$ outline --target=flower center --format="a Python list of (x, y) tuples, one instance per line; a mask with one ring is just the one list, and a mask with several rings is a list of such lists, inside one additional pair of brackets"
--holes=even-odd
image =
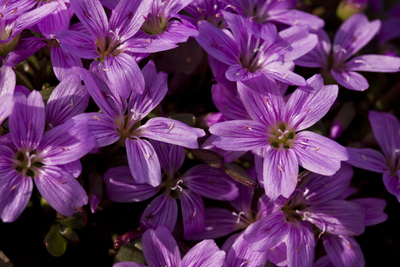
[(110, 54), (111, 54), (115, 57), (123, 51), (119, 49), (116, 48), (119, 46), (120, 42), (115, 38), (104, 37), (106, 38), (104, 40), (100, 39), (96, 40), (97, 50), (100, 56), (98, 60), (102, 62), (103, 62), (104, 58)]
[(149, 15), (143, 24), (141, 28), (143, 31), (150, 35), (154, 36), (163, 33), (167, 27), (168, 22), (167, 19), (159, 14), (149, 14)]
[(300, 222), (304, 220), (303, 217), (303, 211), (306, 211), (307, 207), (303, 202), (303, 199), (301, 195), (297, 194), (294, 198), (289, 198), (282, 209), (282, 210), (287, 216), (286, 218), (288, 222), (295, 223)]
[(277, 149), (283, 148), (284, 149), (289, 149), (293, 147), (294, 143), (295, 133), (293, 129), (289, 129), (287, 125), (285, 123), (281, 123), (275, 127), (271, 127), (270, 130), (268, 137), (268, 141), (271, 146)]
[(44, 165), (41, 161), (41, 159), (37, 157), (34, 151), (18, 151), (18, 152), (15, 157), (14, 166), (15, 170), (16, 170), (20, 173), (33, 178), (37, 175), (40, 168)]
[(132, 135), (135, 130), (139, 127), (141, 126), (141, 120), (137, 121), (133, 120), (129, 117), (132, 115), (128, 113), (123, 117), (118, 117), (115, 121), (116, 126), (119, 126), (116, 128), (118, 135), (122, 138), (117, 142), (120, 142), (121, 146), (125, 147), (125, 139)]

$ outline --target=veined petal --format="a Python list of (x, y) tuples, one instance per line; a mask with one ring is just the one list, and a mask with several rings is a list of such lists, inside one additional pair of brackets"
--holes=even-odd
[(181, 191), (177, 192), (180, 197), (182, 217), (182, 220), (184, 232), (184, 236), (187, 235), (198, 232), (203, 232), (205, 229), (205, 224), (204, 205), (203, 201), (200, 195), (193, 191), (185, 189)]
[(245, 81), (259, 76), (263, 74), (259, 71), (255, 71), (254, 73), (250, 72), (247, 68), (243, 68), (242, 65), (238, 64), (231, 64), (228, 68), (225, 73), (225, 77), (230, 81), (235, 82), (241, 81)]
[(305, 86), (307, 84), (306, 83), (305, 79), (301, 76), (297, 74), (292, 71), (294, 68), (294, 63), (291, 61), (287, 62), (276, 61), (269, 63), (262, 70), (265, 76), (269, 77), (271, 80), (271, 78), (286, 84), (301, 86)]
[(63, 124), (56, 127), (45, 133), (41, 142), (37, 149), (37, 156), (43, 158), (42, 163), (49, 165), (59, 165), (68, 163), (79, 159), (91, 151), (95, 146), (96, 142), (94, 137), (90, 134), (88, 125), (76, 120), (73, 118)]
[(124, 52), (139, 53), (153, 53), (163, 51), (170, 50), (177, 47), (177, 45), (173, 43), (167, 43), (162, 40), (148, 38), (148, 39), (131, 38), (131, 39), (126, 40), (123, 44), (120, 45), (120, 47)]
[(365, 77), (362, 75), (356, 72), (350, 71), (346, 71), (342, 69), (336, 69), (338, 70), (331, 69), (331, 73), (332, 75), (338, 83), (348, 89), (359, 91), (363, 91), (367, 89), (368, 89), (369, 85)]
[(187, 42), (188, 38), (191, 37), (198, 37), (199, 33), (195, 26), (188, 22), (185, 22), (182, 18), (181, 21), (177, 20), (170, 20), (168, 23), (166, 28), (162, 34), (159, 34), (155, 36), (156, 38), (162, 42), (166, 43), (167, 45), (179, 43)]
[(293, 92), (286, 104), (286, 121), (289, 121), (291, 126), (297, 131), (305, 129), (313, 125), (323, 117), (329, 110), (338, 95), (338, 85), (331, 85), (325, 86), (321, 75), (315, 75), (307, 80), (307, 85), (304, 87), (300, 87)]
[(225, 259), (225, 252), (219, 249), (214, 240), (204, 240), (197, 244), (182, 258), (181, 267), (220, 267), (224, 265)]
[(328, 36), (326, 32), (322, 29), (321, 29), (316, 33), (318, 37), (318, 42), (314, 49), (294, 61), (295, 64), (301, 66), (313, 68), (319, 68), (328, 69), (328, 58), (330, 54), (331, 50), (331, 41)]
[(10, 67), (4, 67), (4, 66), (0, 68), (0, 97), (4, 95), (5, 94), (9, 94), (13, 95), (16, 83), (16, 76), (14, 70)]
[[(69, 12), (65, 3), (61, 1), (60, 2), (56, 1), (57, 5), (55, 10), (50, 14), (40, 21), (37, 25), (41, 33), (48, 39), (53, 39), (55, 34), (61, 30), (66, 30), (69, 28), (70, 22)], [(39, 2), (37, 6), (41, 6), (49, 4), (48, 2)]]
[(386, 164), (386, 160), (384, 156), (379, 152), (375, 150), (368, 148), (354, 148), (346, 147), (347, 151), (349, 155), (349, 160), (346, 162), (355, 167), (375, 172), (381, 173), (385, 172), (388, 168)]
[(179, 249), (176, 242), (174, 238), (166, 227), (160, 226), (156, 230), (150, 229), (145, 232), (142, 239), (143, 252), (148, 266), (172, 266), (170, 267), (180, 266), (181, 260)]
[(143, 212), (140, 219), (140, 223), (142, 227), (147, 228), (155, 229), (159, 226), (165, 226), (170, 232), (174, 229), (178, 215), (178, 209), (177, 204), (175, 199), (165, 194), (163, 194), (158, 196), (153, 200), (151, 202), (146, 208)]
[(266, 154), (264, 158), (264, 166), (263, 170), (264, 184), (265, 193), (270, 199), (275, 200), (281, 195), (287, 198), (291, 195), (296, 187), (297, 183), (298, 169), (298, 161), (294, 151), (291, 149), (285, 150), (281, 149), (277, 150), (278, 149), (271, 148)]
[(75, 211), (76, 207), (81, 207), (89, 202), (86, 192), (75, 178), (67, 172), (57, 166), (50, 166), (46, 165), (40, 169), (39, 174), (34, 178), (36, 186), (43, 197), (55, 210), (65, 216), (71, 216)]
[(109, 27), (112, 32), (117, 36), (121, 43), (130, 38), (137, 32), (145, 21), (145, 17), (149, 13), (152, 2), (151, 0), (120, 0), (117, 5), (112, 11), (110, 19), (110, 23)]
[(397, 153), (396, 150), (400, 148), (400, 124), (397, 118), (392, 114), (374, 111), (369, 111), (368, 116), (374, 135), (382, 150), (387, 160), (390, 160), (392, 164), (394, 164), (393, 160), (395, 159)]
[[(254, 188), (247, 186), (244, 185), (240, 183), (237, 183), (236, 186), (238, 187), (239, 193), (239, 197), (235, 198), (234, 200), (230, 201), (230, 203), (237, 211), (246, 213), (245, 214), (245, 216), (250, 216), (252, 213), (252, 203), (254, 192)], [(258, 205), (258, 211), (260, 211), (260, 207)]]
[(206, 21), (200, 21), (198, 25), (199, 35), (196, 40), (203, 48), (210, 55), (226, 64), (230, 65), (235, 64), (240, 64), (238, 59), (239, 51), (237, 44), (226, 34), (222, 31), (208, 22)]
[(134, 179), (137, 183), (145, 183), (149, 184), (153, 186), (158, 186), (161, 181), (161, 170), (160, 165), (157, 154), (152, 146), (148, 141), (137, 138), (133, 139), (126, 138), (126, 147), (129, 165), (132, 175)]
[(91, 59), (96, 59), (100, 57), (100, 55), (96, 48), (97, 48), (95, 42), (92, 37), (86, 34), (77, 31), (67, 30), (63, 30), (58, 32), (57, 33), (57, 37), (60, 41), (60, 46), (64, 52), (65, 52), (80, 58)]
[(73, 74), (61, 81), (53, 91), (50, 96), (48, 100), (45, 108), (46, 114), (46, 121), (54, 127), (63, 123), (74, 116), (84, 112), (88, 105), (90, 96), (85, 86), (81, 84), (81, 79), (78, 74)]
[(74, 74), (79, 73), (79, 70), (84, 67), (80, 58), (68, 53), (64, 52), (61, 48), (57, 47), (51, 47), (50, 50), (50, 55), (54, 73), (59, 81), (61, 81), (69, 76)]
[(365, 262), (363, 254), (359, 245), (354, 237), (343, 235), (335, 236), (337, 235), (327, 235), (323, 237), (323, 241), (324, 247), (330, 260), (334, 266), (342, 266), (361, 267), (365, 266)]
[(106, 185), (106, 191), (107, 195), (112, 201), (117, 202), (138, 202), (143, 201), (155, 195), (160, 189), (152, 186), (148, 184), (139, 184), (135, 182), (131, 174), (130, 170), (128, 166), (118, 166), (120, 167), (109, 168), (104, 174), (103, 178)]
[(145, 83), (145, 88), (142, 94), (132, 94), (129, 100), (128, 105), (128, 111), (134, 121), (140, 121), (149, 113), (162, 101), (168, 91), (168, 87), (167, 74), (163, 72), (157, 73), (154, 62), (150, 61), (142, 70), (143, 75)]
[(345, 63), (342, 68), (349, 71), (356, 71), (377, 72), (396, 72), (400, 71), (400, 58), (396, 57), (380, 55), (361, 55), (363, 56), (356, 57)]
[(239, 196), (239, 192), (235, 184), (229, 176), (221, 169), (213, 168), (208, 165), (202, 164), (193, 167), (181, 176), (184, 185), (190, 189), (194, 192), (204, 197), (220, 200), (233, 200)]
[(320, 229), (325, 232), (330, 233), (336, 235), (359, 235), (363, 233), (365, 228), (364, 222), (365, 212), (359, 204), (348, 201), (342, 200), (331, 200), (330, 202), (313, 205), (308, 208), (307, 215), (305, 215), (305, 219), (310, 222), (316, 225)]
[[(27, 59), (38, 51), (38, 50), (47, 45), (43, 40), (42, 38), (36, 37), (29, 37), (31, 38), (24, 39), (19, 41), (14, 50), (8, 53), (4, 61), (3, 66), (4, 67), (14, 67), (18, 64)], [(1, 44), (1, 39), (0, 42)]]
[(14, 106), (14, 99), (12, 95), (10, 94), (5, 94), (7, 95), (0, 96), (0, 126), (3, 121), (8, 118), (12, 111)]
[(182, 165), (184, 161), (185, 157), (185, 151), (183, 147), (167, 143), (154, 140), (149, 140), (152, 145), (158, 156), (161, 167), (168, 175), (168, 177), (173, 177), (174, 173), (178, 171)]
[(335, 267), (329, 258), (328, 255), (326, 255), (322, 257), (317, 260), (313, 265), (313, 267)]
[(342, 24), (339, 29), (335, 36), (333, 44), (333, 55), (336, 61), (340, 61), (344, 62), (357, 52), (369, 42), (379, 30), (381, 24), (379, 20), (375, 20), (371, 22), (369, 22), (367, 17), (363, 14), (359, 13), (353, 15)]
[(251, 267), (264, 267), (267, 261), (267, 257), (268, 253), (264, 252), (256, 252), (250, 249), (250, 245), (244, 238), (244, 233), (241, 233), (235, 241), (232, 246), (228, 253), (226, 260), (227, 266), (232, 267), (244, 267), (242, 266)]
[(41, 140), (45, 129), (45, 116), (44, 103), (41, 94), (37, 91), (32, 91), (27, 98), (23, 95), (19, 93), (14, 95), (14, 100), (15, 102), (13, 111), (10, 115), (9, 126), (12, 140), (18, 149), (36, 149), (36, 148)]
[(205, 135), (204, 130), (197, 128), (190, 127), (186, 124), (179, 121), (167, 118), (158, 117), (148, 120), (146, 124), (137, 129), (139, 133), (140, 131), (140, 136), (152, 139), (159, 141), (165, 142), (193, 149), (198, 148), (198, 144), (197, 139)]
[(351, 201), (356, 203), (362, 206), (365, 210), (366, 211), (365, 216), (364, 222), (365, 226), (369, 226), (378, 224), (387, 220), (388, 216), (384, 211), (384, 210), (386, 206), (386, 201), (382, 199), (374, 198), (360, 198), (356, 199), (352, 199)]
[(386, 188), (389, 192), (390, 193), (394, 195), (400, 203), (400, 181), (398, 177), (400, 171), (397, 171), (397, 177), (393, 176), (390, 172), (389, 170), (388, 170), (383, 173), (383, 181)]
[(268, 12), (268, 19), (272, 21), (274, 21), (285, 24), (294, 26), (295, 25), (306, 25), (316, 30), (319, 29), (323, 28), (325, 24), (323, 20), (317, 16), (301, 11), (292, 9), (288, 10), (286, 9), (282, 9), (280, 10), (276, 10)]
[(31, 177), (24, 177), (15, 170), (10, 170), (7, 174), (0, 179), (0, 215), (3, 222), (13, 222), (18, 218), (25, 208), (31, 196), (32, 191), (33, 187), (33, 183)]
[(293, 226), (290, 230), (286, 238), (287, 254), (287, 258), (288, 267), (296, 267), (311, 266), (314, 261), (315, 247), (316, 243), (313, 231), (310, 224), (306, 222)]
[(250, 247), (252, 251), (268, 252), (268, 250), (280, 243), (286, 236), (290, 231), (292, 225), (286, 221), (286, 215), (282, 211), (278, 211), (253, 223), (245, 230), (244, 235), (245, 240), (250, 243)]
[(209, 128), (210, 133), (219, 137), (212, 143), (217, 147), (225, 150), (242, 151), (246, 151), (260, 148), (264, 147), (268, 145), (266, 133), (267, 133), (267, 127), (263, 124), (259, 122), (250, 120), (233, 120), (235, 121), (230, 121), (218, 123), (213, 125)]
[(104, 38), (108, 33), (109, 28), (108, 27), (108, 20), (104, 9), (99, 0), (88, 0), (84, 1), (78, 0), (70, 0), (70, 4), (76, 15), (79, 19), (87, 28), (93, 35), (95, 39)]
[(346, 148), (345, 148), (336, 142), (330, 139), (310, 131), (303, 131), (296, 134), (295, 140), (295, 144), (292, 148), (296, 154), (300, 166), (304, 167), (306, 169), (319, 174), (328, 175), (333, 175), (340, 167), (341, 161), (346, 161), (349, 157)]

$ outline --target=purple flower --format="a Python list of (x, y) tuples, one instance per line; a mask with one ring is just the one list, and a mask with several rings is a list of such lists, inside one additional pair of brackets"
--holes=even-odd
[(309, 28), (306, 26), (294, 26), (282, 31), (278, 33), (276, 28), (273, 24), (262, 25), (261, 29), (254, 29), (251, 22), (238, 15), (222, 11), (224, 18), (225, 18), (232, 33), (225, 32), (205, 21), (200, 21), (198, 27), (200, 34), (196, 39), (201, 46), (213, 57), (227, 65), (225, 75), (228, 80), (233, 81), (244, 81), (259, 76), (263, 74), (271, 78), (287, 83), (297, 85), (305, 85), (305, 79), (293, 72), (294, 65), (293, 60), (298, 58), (307, 53), (317, 44), (317, 36), (309, 33)]
[(400, 36), (400, 27), (398, 27), (398, 26), (400, 22), (400, 4), (398, 4), (387, 12), (390, 18), (387, 20), (382, 22), (382, 26), (377, 36), (376, 36), (380, 43), (383, 43), (398, 37)]
[(238, 190), (233, 182), (222, 170), (211, 167), (207, 165), (199, 165), (192, 168), (180, 176), (178, 172), (185, 158), (184, 148), (178, 146), (156, 141), (151, 141), (160, 161), (161, 166), (165, 172), (163, 180), (157, 188), (147, 184), (139, 184), (135, 182), (130, 173), (128, 167), (123, 167), (111, 168), (105, 173), (104, 178), (106, 185), (106, 191), (108, 196), (112, 201), (119, 202), (136, 202), (145, 200), (156, 194), (159, 190), (163, 193), (156, 197), (147, 207), (142, 214), (140, 220), (142, 228), (156, 228), (161, 225), (165, 226), (171, 231), (174, 229), (178, 215), (178, 210), (176, 199), (180, 199), (183, 225), (185, 235), (203, 231), (205, 226), (204, 211), (204, 205), (201, 196), (213, 199), (222, 200), (232, 200), (238, 196)]
[(229, 6), (221, 1), (219, 0), (193, 0), (190, 4), (185, 7), (185, 10), (193, 16), (197, 22), (203, 20), (207, 21), (211, 24), (223, 30), (227, 26), (221, 12), (224, 9)]
[(284, 1), (276, 0), (221, 0), (225, 3), (230, 5), (236, 13), (248, 19), (256, 24), (279, 23), (293, 26), (298, 25), (306, 25), (314, 29), (324, 28), (324, 21), (316, 16), (308, 13), (297, 10), (295, 10), (297, 2), (296, 0), (288, 0)]
[(89, 134), (87, 125), (81, 124), (71, 119), (45, 133), (45, 113), (43, 100), (39, 92), (34, 91), (27, 97), (19, 92), (14, 95), (15, 103), (14, 108), (9, 118), (10, 138), (12, 142), (0, 145), (0, 197), (0, 212), (3, 222), (11, 222), (17, 219), (24, 209), (30, 198), (33, 186), (32, 177), (35, 182), (37, 188), (41, 194), (54, 209), (63, 215), (68, 216), (72, 215), (77, 207), (81, 207), (87, 203), (87, 196), (85, 191), (74, 176), (76, 168), (76, 161), (93, 149), (96, 140)]
[(315, 75), (307, 80), (307, 86), (298, 88), (285, 103), (281, 93), (276, 84), (263, 75), (245, 82), (238, 82), (238, 92), (248, 113), (253, 120), (237, 120), (219, 123), (210, 127), (210, 132), (219, 137), (212, 143), (217, 147), (226, 150), (243, 151), (263, 149), (263, 158), (262, 169), (258, 168), (257, 172), (262, 175), (265, 189), (266, 195), (272, 199), (276, 199), (280, 194), (288, 198), (295, 189), (297, 183), (298, 165), (316, 173), (327, 175), (333, 175), (340, 167), (340, 162), (348, 159), (346, 149), (332, 140), (309, 131), (298, 132), (311, 126), (325, 115), (337, 97), (338, 89), (336, 85), (324, 86), (320, 75)]
[(380, 24), (379, 20), (369, 22), (367, 17), (363, 14), (355, 14), (343, 23), (336, 34), (333, 42), (332, 55), (333, 62), (330, 65), (331, 43), (327, 34), (322, 29), (318, 33), (319, 41), (315, 49), (309, 53), (295, 61), (296, 65), (315, 68), (321, 68), (325, 71), (330, 73), (337, 82), (348, 89), (361, 91), (367, 89), (369, 85), (366, 79), (360, 74), (354, 71), (381, 72), (398, 72), (400, 67), (400, 58), (380, 55), (364, 55), (350, 58), (370, 41), (379, 30)]
[(384, 155), (377, 151), (369, 148), (363, 148), (359, 149), (355, 148), (347, 148), (349, 155), (349, 163), (356, 167), (379, 173), (383, 173), (383, 181), (388, 191), (395, 196), (400, 203), (400, 183), (399, 179), (400, 171), (400, 125), (398, 119), (391, 114), (382, 112), (370, 111), (368, 115), (371, 126), (376, 139), (380, 146)]
[[(141, 138), (147, 138), (191, 148), (198, 148), (197, 138), (206, 135), (202, 129), (192, 128), (181, 122), (172, 119), (159, 117), (149, 119), (143, 126), (140, 121), (161, 102), (167, 91), (167, 75), (161, 72), (157, 74), (154, 63), (151, 60), (142, 70), (145, 81), (146, 89), (142, 94), (132, 94), (128, 103), (126, 99), (120, 97), (112, 86), (108, 86), (102, 79), (108, 82), (107, 77), (98, 76), (93, 72), (84, 71), (83, 75), (83, 79), (88, 90), (94, 100), (99, 106), (103, 113), (88, 113), (79, 115), (80, 120), (90, 125), (90, 132), (97, 138), (97, 147), (103, 147), (117, 142), (121, 146), (125, 146), (127, 151), (128, 160), (132, 175), (137, 183), (146, 183), (156, 186), (160, 184), (161, 180), (161, 173), (159, 160), (153, 147), (148, 141)], [(92, 68), (99, 74), (104, 75), (103, 71)]]
[[(60, 45), (63, 51), (71, 54), (80, 58), (93, 59), (98, 59), (104, 63), (101, 69), (109, 79), (119, 94), (127, 99), (133, 89), (137, 93), (143, 93), (144, 89), (144, 78), (132, 54), (133, 53), (150, 53), (174, 48), (175, 46), (148, 39), (139, 39), (134, 36), (144, 21), (144, 16), (148, 14), (152, 1), (148, 0), (121, 0), (113, 10), (109, 22), (104, 10), (99, 0), (89, 0), (85, 1), (75, 0), (71, 0), (70, 3), (77, 16), (87, 29), (78, 31), (70, 30), (65, 30), (57, 32), (57, 37), (60, 41)], [(136, 86), (129, 86), (134, 83)]]
[[(143, 253), (149, 267), (158, 266), (181, 267), (220, 267), (224, 264), (225, 258), (225, 252), (219, 249), (213, 240), (204, 240), (193, 247), (188, 252), (181, 260), (180, 252), (178, 246), (175, 240), (168, 229), (160, 225), (156, 230), (148, 229), (144, 234), (142, 238)], [(114, 265), (114, 267), (145, 267), (145, 265), (131, 262), (119, 262)]]

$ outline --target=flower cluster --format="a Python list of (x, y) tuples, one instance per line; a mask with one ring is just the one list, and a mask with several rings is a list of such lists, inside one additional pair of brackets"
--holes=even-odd
[[(366, 12), (369, 1), (342, 1), (336, 10), (343, 23), (335, 27), (327, 15), (317, 16), (317, 8), (295, 0), (72, 0), (66, 1), (0, 0), (0, 216), (2, 224), (24, 220), (25, 211), (40, 206), (47, 217), (45, 243), (50, 255), (62, 256), (68, 244), (79, 244), (79, 228), (84, 232), (87, 221), (96, 228), (95, 216), (126, 204), (122, 214), (134, 214), (134, 222), (113, 231), (121, 235), (115, 239), (115, 249), (136, 242), (138, 257), (120, 257), (114, 249), (114, 267), (155, 266), (183, 267), (190, 266), (311, 266), (365, 266), (364, 256), (356, 237), (364, 233), (366, 228), (386, 221), (386, 201), (381, 194), (366, 194), (353, 178), (362, 169), (383, 174), (383, 185), (400, 203), (400, 138), (399, 107), (389, 105), (399, 94), (400, 83), (395, 73), (400, 72), (400, 62), (395, 45), (384, 44), (398, 36), (398, 6), (391, 8), (388, 21), (369, 20)], [(384, 12), (375, 0), (372, 12)], [(356, 115), (360, 120), (358, 126), (351, 122)], [(378, 143), (383, 154), (371, 148)], [(364, 77), (360, 72), (377, 73)]]

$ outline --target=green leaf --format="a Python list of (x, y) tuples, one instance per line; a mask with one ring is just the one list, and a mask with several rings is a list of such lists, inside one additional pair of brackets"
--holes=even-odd
[(45, 235), (44, 241), (46, 248), (50, 254), (56, 257), (63, 255), (65, 252), (67, 247), (67, 243), (65, 239), (61, 234), (56, 224), (52, 224), (50, 231)]
[(124, 245), (119, 248), (117, 253), (115, 256), (115, 261), (118, 262), (122, 262), (126, 261), (139, 263), (144, 264), (146, 263), (143, 253), (141, 250), (141, 238), (137, 238), (133, 243), (128, 243)]
[(67, 227), (73, 228), (76, 229), (83, 229), (86, 223), (87, 217), (86, 219), (86, 215), (83, 210), (77, 210), (73, 215), (65, 218), (60, 219), (56, 220), (63, 225)]
[(59, 225), (59, 227), (58, 227), (61, 234), (68, 242), (69, 243), (75, 246), (76, 245), (78, 245), (80, 240), (78, 234), (72, 228), (63, 226), (64, 225)]

